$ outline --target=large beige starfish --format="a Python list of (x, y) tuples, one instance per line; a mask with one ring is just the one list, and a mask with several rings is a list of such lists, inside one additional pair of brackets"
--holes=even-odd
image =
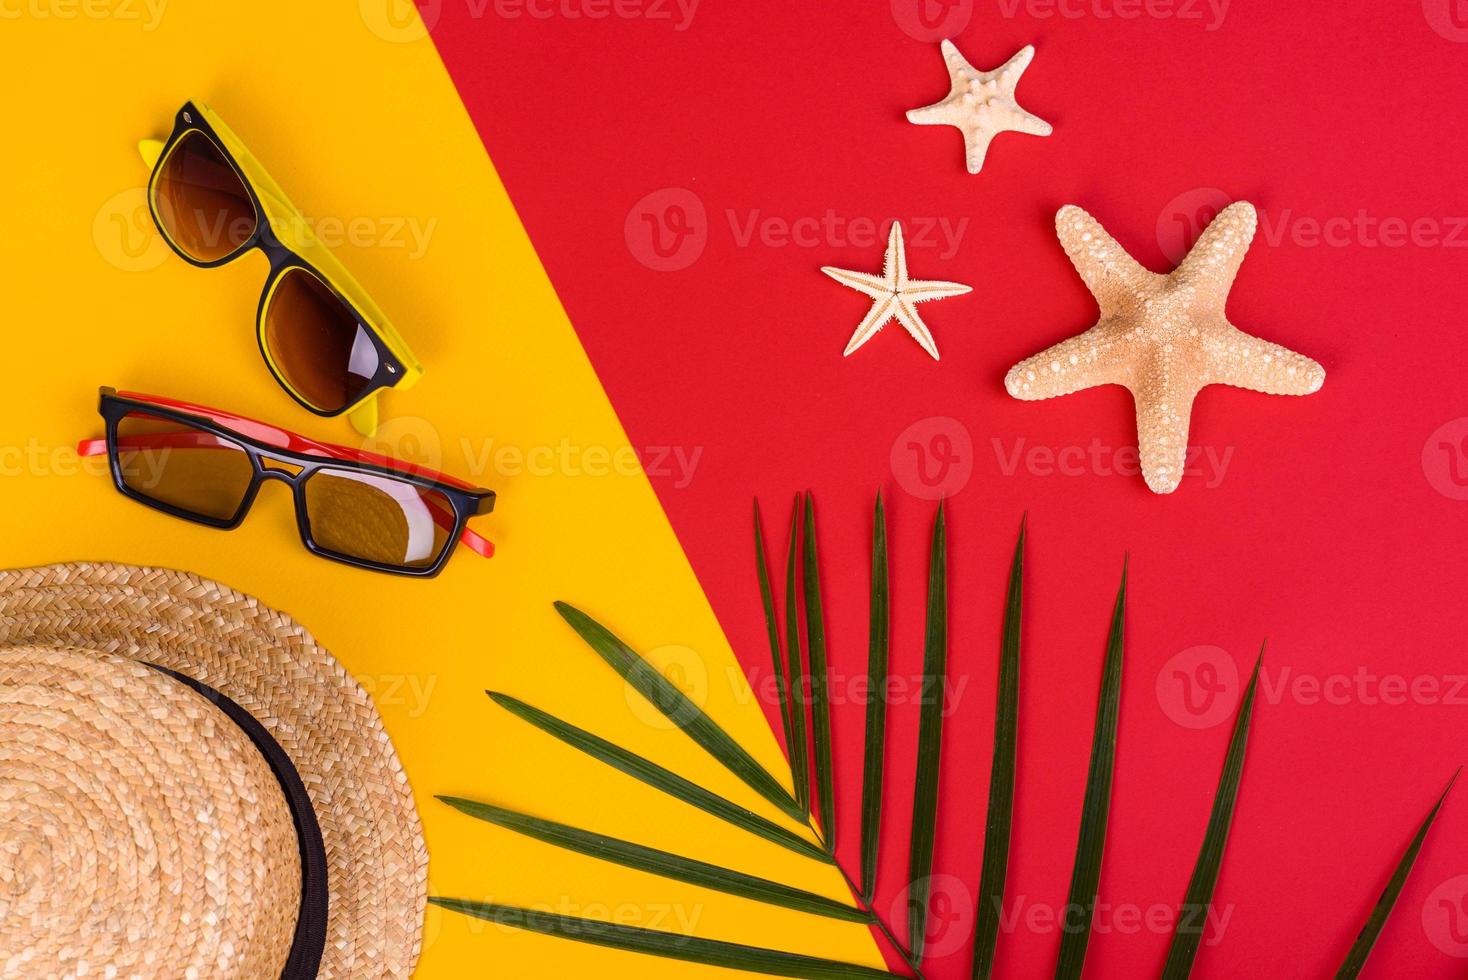
[(1001, 67), (990, 72), (979, 71), (968, 62), (950, 40), (944, 40), (942, 50), (952, 81), (952, 91), (944, 101), (906, 113), (908, 121), (920, 125), (953, 125), (964, 135), (969, 173), (978, 174), (983, 167), (991, 141), (998, 133), (1010, 131), (1048, 137), (1054, 131), (1051, 125), (1021, 108), (1015, 100), (1016, 86), (1035, 55), (1034, 46), (1026, 46)]
[(1222, 384), (1277, 395), (1308, 395), (1320, 389), (1326, 375), (1320, 363), (1240, 331), (1225, 316), (1226, 299), (1257, 228), (1257, 215), (1250, 203), (1238, 202), (1219, 213), (1175, 272), (1161, 276), (1142, 267), (1085, 210), (1069, 205), (1057, 213), (1057, 231), (1067, 254), (1100, 306), (1101, 319), (1093, 328), (1013, 367), (1005, 379), (1009, 394), (1024, 400), (1046, 399), (1105, 384), (1122, 384), (1132, 392), (1136, 406), (1141, 466), (1147, 485), (1158, 494), (1175, 491), (1183, 475), (1191, 410), (1195, 396), (1207, 384)]
[(934, 338), (916, 310), (918, 303), (965, 294), (972, 290), (969, 286), (952, 282), (913, 280), (908, 277), (904, 239), (900, 223), (894, 222), (889, 237), (882, 276), (824, 266), (822, 271), (839, 282), (872, 298), (874, 302), (869, 312), (857, 327), (844, 352), (844, 356), (849, 356), (874, 336), (893, 318), (936, 360), (940, 357)]

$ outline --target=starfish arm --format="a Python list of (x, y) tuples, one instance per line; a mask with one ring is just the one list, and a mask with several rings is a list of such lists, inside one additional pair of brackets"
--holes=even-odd
[(1021, 108), (1016, 105), (1013, 110), (1013, 117), (1009, 125), (1011, 131), (1043, 137), (1047, 137), (1053, 134), (1053, 125)]
[(854, 332), (842, 356), (849, 356), (879, 332), (884, 325), (891, 319), (899, 306), (894, 296), (887, 295), (876, 301)]
[(1033, 45), (1027, 45), (1015, 54), (1002, 66), (991, 73), (999, 82), (1004, 90), (1012, 94), (1024, 73), (1033, 61), (1035, 54), (1035, 49)]
[(979, 174), (982, 170), (991, 144), (995, 135), (994, 132), (976, 127), (962, 127), (965, 141), (967, 170), (971, 174)]
[(1067, 205), (1058, 212), (1056, 222), (1058, 236), (1073, 265), (1097, 300), (1104, 314), (1109, 314), (1130, 303), (1135, 296), (1139, 286), (1159, 277), (1136, 262), (1100, 224), (1094, 217), (1079, 207)]
[(1014, 366), (1006, 375), (1005, 384), (1007, 391), (1015, 398), (1028, 401), (1042, 400), (1062, 396), (1101, 385), (1123, 383), (1128, 379), (1125, 367), (1116, 360), (1113, 338), (1115, 334), (1102, 323), (1081, 334), (1062, 342)]
[(1247, 202), (1237, 202), (1221, 211), (1200, 237), (1182, 263), (1172, 275), (1173, 282), (1203, 288), (1218, 288), (1225, 292), (1232, 286), (1257, 229), (1257, 214), (1253, 206)]
[(940, 46), (948, 71), (956, 82), (966, 73), (976, 75), (980, 74), (967, 60), (952, 41), (944, 38)]
[(1229, 330), (1218, 336), (1210, 336), (1204, 343), (1208, 382), (1221, 384), (1269, 394), (1303, 396), (1319, 391), (1325, 379), (1325, 369), (1316, 361), (1281, 346), (1251, 335), (1230, 326)]
[(916, 125), (958, 125), (955, 114), (952, 110), (951, 99), (946, 99), (940, 102), (907, 111), (906, 117), (909, 122)]
[(894, 317), (920, 345), (936, 360), (941, 359), (933, 336), (920, 316), (904, 296), (898, 300), (897, 307)]
[(1192, 406), (1196, 390), (1155, 392), (1151, 387), (1143, 387), (1135, 396), (1141, 470), (1147, 486), (1157, 494), (1171, 494), (1181, 482), (1185, 467)]
[(893, 293), (892, 283), (882, 277), (865, 273), (831, 267), (823, 267), (821, 271), (838, 282), (875, 299), (881, 299)]
[(903, 287), (903, 298), (912, 303), (921, 303), (970, 293), (973, 288), (967, 285), (953, 282), (920, 280), (907, 280)]
[(889, 238), (884, 260), (884, 274), (888, 282), (898, 290), (903, 288), (907, 280), (907, 267), (906, 250), (901, 223), (894, 221), (889, 232)]

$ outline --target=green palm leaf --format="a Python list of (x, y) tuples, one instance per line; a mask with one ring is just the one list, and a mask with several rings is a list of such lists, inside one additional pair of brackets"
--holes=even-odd
[(874, 893), (878, 866), (884, 772), (890, 638), (889, 564), (884, 502), (879, 491), (874, 511), (869, 620), (868, 680), (861, 830), (860, 898), (864, 904), (870, 905)]
[(1241, 779), (1263, 653), (1262, 649), (1237, 715), (1202, 847), (1179, 915), (1163, 973), (1163, 980), (1184, 980), (1190, 975), (1202, 937), (1228, 838)]
[(1423, 821), (1397, 867), (1337, 974), (1335, 980), (1354, 980), (1360, 973), (1398, 899), (1422, 848), (1426, 837), (1459, 774), (1455, 774), (1441, 796)]
[(1115, 760), (1122, 677), (1124, 612), (1127, 587), (1127, 570), (1125, 565), (1121, 584), (1116, 600), (1108, 640), (1093, 738), (1092, 751), (1072, 880), (1063, 919), (1063, 932), (1056, 974), (1057, 980), (1077, 980), (1081, 975), (1089, 939), (1108, 823)]
[(768, 570), (767, 554), (759, 505), (756, 498), (753, 512), (757, 573), (772, 659), (782, 724), (786, 745), (790, 746), (793, 741), (793, 733), (786, 665), (781, 646), (780, 632)]
[(1017, 740), (1023, 565), (1027, 523), (1022, 522), (1011, 565), (1002, 630), (993, 755), (981, 875), (978, 896), (973, 974), (974, 980), (987, 980), (992, 975), (1006, 882), (1011, 839), (1017, 759)]
[(440, 795), (439, 800), (470, 816), (538, 840), (575, 852), (659, 876), (769, 904), (831, 918), (868, 924), (872, 921), (869, 913), (813, 893), (675, 854), (543, 819), (532, 817), (488, 804)]
[(802, 561), (802, 575), (807, 644), (811, 681), (811, 715), (813, 736), (815, 778), (822, 834), (827, 850), (834, 853), (836, 849), (837, 825), (835, 809), (828, 662), (826, 646), (823, 605), (820, 586), (814, 510), (811, 494), (805, 495)]
[(897, 975), (876, 969), (807, 956), (706, 939), (492, 904), (455, 899), (431, 898), (430, 902), (438, 907), (502, 925), (556, 937), (620, 950), (654, 955), (681, 961), (803, 980), (889, 980)]
[(947, 654), (947, 586), (946, 537), (944, 505), (940, 503), (934, 524), (930, 556), (925, 644), (912, 828), (910, 843), (908, 913), (908, 944), (914, 962), (922, 963), (935, 846)]
[(804, 819), (808, 816), (810, 804), (810, 767), (806, 700), (809, 689), (801, 651), (797, 577), (801, 504), (801, 496), (797, 494), (792, 511), (786, 571), (786, 650), (788, 666), (787, 672), (792, 690), (791, 716), (793, 739), (789, 746), (790, 765), (792, 770), (796, 801)]
[(599, 761), (647, 785), (742, 829), (802, 855), (826, 863), (832, 863), (833, 858), (815, 844), (741, 806), (711, 792), (657, 764), (510, 696), (494, 692), (486, 692), (496, 704), (542, 731)]
[(680, 690), (616, 636), (585, 613), (564, 602), (555, 602), (555, 608), (586, 642), (636, 690), (696, 743), (763, 797), (796, 819), (804, 819), (804, 812), (784, 788), (744, 749)]

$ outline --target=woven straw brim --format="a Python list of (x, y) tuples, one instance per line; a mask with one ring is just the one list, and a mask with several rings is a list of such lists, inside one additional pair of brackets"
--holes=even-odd
[(426, 893), (427, 854), (410, 786), (370, 697), (298, 622), (233, 589), (185, 572), (103, 563), (76, 563), (0, 573), (0, 645), (77, 648), (151, 663), (184, 674), (230, 698), (261, 722), (291, 759), (308, 789), (325, 844), (331, 898), (326, 946), (319, 975), (323, 980), (371, 980), (410, 977), (420, 952)]
[(280, 977), (293, 941), (302, 889), (297, 832), (279, 782), (254, 742), (230, 719), (195, 690), (137, 661), (93, 651), (29, 647), (0, 647), (0, 977)]

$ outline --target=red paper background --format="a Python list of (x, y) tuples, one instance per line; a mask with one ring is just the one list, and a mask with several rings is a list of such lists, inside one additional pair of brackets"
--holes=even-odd
[[(1052, 139), (1001, 135), (981, 176), (965, 174), (957, 131), (906, 125), (903, 110), (941, 99), (949, 85), (937, 47), (905, 34), (915, 3), (703, 2), (682, 31), (677, 4), (444, 0), (425, 5), (440, 50), (634, 444), (700, 453), (691, 479), (648, 456), (654, 482), (718, 615), (757, 686), (769, 676), (747, 525), (750, 496), (760, 494), (778, 542), (796, 489), (817, 493), (837, 689), (864, 670), (868, 512), (876, 489), (888, 492), (894, 559), (894, 670), (911, 676), (920, 664), (926, 540), (934, 505), (915, 496), (913, 442), (946, 435), (973, 476), (949, 482), (954, 709), (946, 731), (938, 869), (973, 885), (982, 844), (1003, 581), (1019, 518), (1030, 514), (1018, 796), (1009, 897), (1023, 909), (1062, 903), (1071, 871), (1106, 624), (1124, 553), (1132, 554), (1132, 593), (1112, 822), (1099, 898), (1119, 912), (1090, 945), (1089, 977), (1155, 975), (1169, 936), (1129, 917), (1180, 902), (1208, 816), (1238, 684), (1225, 691), (1212, 728), (1188, 728), (1177, 669), (1203, 680), (1224, 658), (1245, 675), (1264, 637), (1271, 643), (1239, 807), (1216, 900), (1231, 913), (1221, 944), (1202, 948), (1195, 977), (1328, 976), (1334, 971), (1422, 816), (1466, 753), (1464, 522), (1468, 509), (1449, 463), (1468, 473), (1468, 420), (1463, 391), (1468, 204), (1458, 170), (1468, 153), (1461, 98), (1468, 47), (1447, 0), (1319, 5), (1236, 0), (1219, 24), (1206, 3), (1108, 0), (953, 5), (958, 44), (979, 68), (993, 67), (1031, 41), (1039, 53), (1019, 89), (1022, 104), (1057, 127)], [(1240, 326), (1321, 360), (1329, 374), (1322, 393), (1296, 401), (1213, 387), (1196, 404), (1193, 444), (1229, 463), (1162, 499), (1113, 469), (1136, 439), (1128, 394), (1106, 388), (1039, 405), (1010, 400), (1001, 383), (1009, 365), (1092, 324), (1096, 308), (1054, 238), (1052, 214), (1066, 202), (1087, 207), (1144, 263), (1162, 271), (1219, 194), (1258, 205), (1263, 225), (1229, 305)], [(1468, 903), (1468, 797), (1451, 797), (1368, 971), (1369, 976), (1458, 977), (1468, 950)], [(867, 301), (820, 275), (821, 264), (878, 271), (882, 249), (866, 225), (895, 216), (906, 221), (913, 275), (972, 283), (975, 293), (922, 308), (944, 355), (936, 364), (893, 325), (847, 361), (840, 354)], [(882, 904), (901, 901), (917, 712), (895, 707)], [(836, 709), (842, 856), (855, 869), (863, 714), (853, 702)], [(1033, 976), (1053, 970), (1058, 934), (1023, 923), (1000, 941), (999, 976)], [(671, 272), (650, 268), (649, 220), (675, 221), (682, 205), (693, 264)], [(937, 978), (966, 976), (968, 921), (938, 936)], [(1401, 705), (1375, 680), (1395, 676), (1418, 685)], [(956, 250), (920, 226), (963, 228)], [(1052, 473), (1043, 453), (1067, 450), (1074, 467)], [(534, 323), (491, 323), (510, 341)], [(764, 219), (803, 223), (796, 242)]]

